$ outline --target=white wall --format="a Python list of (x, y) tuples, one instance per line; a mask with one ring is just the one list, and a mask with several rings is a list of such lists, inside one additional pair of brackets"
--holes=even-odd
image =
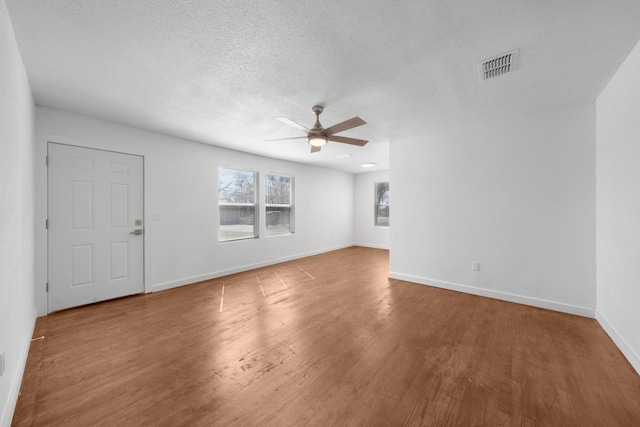
[(10, 426), (20, 386), (35, 322), (36, 313), (34, 305), (33, 276), (33, 200), (34, 196), (33, 175), (34, 102), (21, 58), (17, 48), (12, 26), (4, 2), (0, 0), (0, 353), (5, 352), (5, 372), (0, 378), (0, 426)]
[[(377, 171), (375, 172), (364, 173), (355, 175), (354, 212), (354, 221), (355, 245), (384, 249), (389, 249), (389, 239), (390, 227), (377, 227), (374, 225), (375, 205), (375, 183), (382, 182), (389, 182), (389, 171)], [(390, 198), (393, 197), (393, 190), (390, 186)], [(389, 212), (393, 212), (392, 205)], [(392, 227), (392, 219), (390, 221)]]
[[(463, 126), (457, 131), (391, 144), (390, 171), (393, 178), (392, 201), (393, 205), (390, 264), (392, 277), (593, 317), (596, 305), (595, 262), (595, 102), (587, 102), (565, 106), (551, 107), (545, 110), (471, 126)], [(480, 262), (480, 272), (471, 271), (472, 261)]]
[(597, 318), (638, 372), (640, 372), (640, 79), (640, 44), (638, 44), (597, 99), (597, 164), (596, 168), (597, 184)]
[[(252, 155), (184, 140), (139, 129), (128, 127), (48, 108), (36, 107), (36, 224), (44, 224), (36, 229), (36, 295), (39, 315), (46, 314), (46, 294), (43, 289), (46, 278), (46, 231), (44, 227), (47, 206), (45, 161), (47, 141), (139, 154), (145, 156), (145, 291), (156, 291), (291, 259), (353, 245), (353, 175), (336, 171)], [(218, 243), (217, 177), (219, 165), (255, 169), (262, 175), (268, 171), (295, 176), (295, 192), (296, 232), (292, 235)], [(151, 221), (151, 212), (161, 213), (162, 220)]]

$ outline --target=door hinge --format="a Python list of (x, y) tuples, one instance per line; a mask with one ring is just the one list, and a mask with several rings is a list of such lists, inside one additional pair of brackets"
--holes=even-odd
[(46, 166), (49, 166), (49, 156), (47, 155), (45, 159)]
[(50, 291), (49, 290), (49, 284), (50, 283), (46, 282), (46, 292)]
[(47, 230), (49, 225), (49, 221), (47, 218), (45, 221), (45, 227)]

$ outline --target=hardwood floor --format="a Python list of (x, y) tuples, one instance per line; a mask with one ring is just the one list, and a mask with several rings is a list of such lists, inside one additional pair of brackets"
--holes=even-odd
[(140, 426), (257, 426), (407, 425), (640, 426), (640, 378), (595, 320), (389, 279), (388, 251), (354, 247), (158, 293), (141, 295), (57, 313), (38, 319), (13, 423), (17, 426)]

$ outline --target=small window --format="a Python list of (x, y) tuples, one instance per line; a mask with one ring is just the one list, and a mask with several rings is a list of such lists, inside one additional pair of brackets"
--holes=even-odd
[(256, 191), (257, 173), (251, 171), (219, 168), (219, 192), (218, 196), (220, 221), (219, 226), (219, 241), (225, 241), (252, 238), (258, 237), (256, 223), (257, 212), (256, 197)]
[(267, 174), (265, 177), (265, 189), (266, 197), (265, 204), (266, 208), (265, 219), (265, 228), (267, 236), (290, 234), (294, 232), (293, 186), (294, 178), (292, 177), (273, 174)]
[(380, 183), (375, 183), (375, 226), (389, 227), (389, 182), (382, 182)]

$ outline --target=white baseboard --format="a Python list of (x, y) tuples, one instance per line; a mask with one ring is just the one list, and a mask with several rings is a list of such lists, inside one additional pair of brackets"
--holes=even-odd
[(366, 247), (369, 248), (377, 249), (390, 250), (389, 245), (368, 244), (366, 244), (368, 243), (354, 243), (354, 246)]
[(600, 312), (596, 311), (596, 318), (602, 327), (612, 340), (617, 346), (638, 374), (640, 374), (640, 357), (633, 350), (626, 341)]
[(17, 369), (13, 374), (6, 403), (0, 416), (0, 427), (10, 427), (11, 425), (17, 402), (23, 377), (25, 370), (32, 336), (35, 329), (36, 316), (34, 311), (34, 315), (32, 319), (32, 324), (29, 329), (29, 333), (27, 337), (25, 337), (25, 342), (19, 357)]
[(542, 308), (591, 318), (595, 318), (595, 310), (590, 308), (575, 306), (557, 302), (491, 290), (465, 285), (424, 278), (391, 272), (390, 277), (395, 279), (402, 280), (435, 287), (486, 297)]
[(297, 254), (292, 256), (267, 260), (262, 262), (245, 265), (202, 275), (190, 277), (174, 281), (166, 282), (152, 285), (151, 293), (191, 284), (203, 281), (210, 280), (229, 275), (243, 272), (258, 268), (307, 257), (350, 247), (355, 246), (352, 244), (347, 244), (301, 254)]

